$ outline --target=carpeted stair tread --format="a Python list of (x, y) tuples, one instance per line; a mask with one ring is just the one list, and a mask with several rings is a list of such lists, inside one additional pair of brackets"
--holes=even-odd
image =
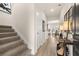
[(22, 40), (16, 40), (18, 41), (14, 41), (6, 44), (0, 45), (0, 55), (4, 52), (10, 50), (19, 46), (23, 44), (24, 44)]
[(18, 34), (15, 32), (6, 32), (4, 33), (0, 33), (0, 38), (6, 37), (15, 36)]
[(0, 45), (8, 43), (13, 41), (20, 40), (20, 37), (18, 36), (12, 36), (8, 37), (0, 38)]
[(3, 56), (17, 56), (23, 52), (27, 49), (25, 45), (23, 45), (25, 44), (21, 45), (15, 48), (4, 53)]

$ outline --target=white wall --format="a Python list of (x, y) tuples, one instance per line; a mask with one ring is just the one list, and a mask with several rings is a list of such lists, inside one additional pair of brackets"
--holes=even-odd
[[(39, 11), (37, 7), (35, 7), (35, 22), (36, 26), (35, 24), (36, 34), (35, 47), (35, 52), (37, 52), (37, 50), (42, 44), (43, 46), (43, 44), (46, 40), (48, 38), (47, 31), (47, 19), (44, 13), (45, 12)], [(42, 20), (46, 21), (45, 22), (45, 32), (42, 31)]]
[(29, 4), (31, 3), (27, 4), (29, 3), (26, 4), (22, 3), (24, 4), (19, 3), (21, 4), (14, 4), (13, 9), (13, 15), (12, 15), (14, 19), (13, 18), (14, 22), (14, 27), (20, 35), (22, 38), (23, 40), (24, 38), (25, 44), (26, 42), (28, 46), (31, 50), (32, 48), (32, 53), (34, 53), (34, 4)]
[(10, 15), (6, 14), (2, 12), (0, 12), (0, 25), (8, 25), (13, 26), (13, 27), (19, 34), (24, 41), (31, 50), (32, 48), (32, 54), (34, 54), (34, 33), (35, 35), (34, 28), (34, 4), (30, 3), (32, 4), (28, 3), (30, 4), (27, 3), (27, 4), (22, 3), (24, 4), (20, 3), (19, 5), (19, 3), (15, 4), (16, 3), (12, 4), (12, 14)]
[(12, 19), (12, 15), (7, 14), (0, 11), (0, 25), (9, 25), (13, 22)]

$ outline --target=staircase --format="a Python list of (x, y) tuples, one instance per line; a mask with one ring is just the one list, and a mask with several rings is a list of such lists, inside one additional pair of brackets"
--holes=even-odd
[(30, 53), (30, 49), (28, 49), (26, 44), (24, 44), (23, 40), (21, 40), (17, 33), (14, 31), (15, 30), (11, 28), (13, 27), (9, 26), (0, 25), (0, 56), (23, 56), (21, 55), (25, 56), (23, 55), (29, 55)]

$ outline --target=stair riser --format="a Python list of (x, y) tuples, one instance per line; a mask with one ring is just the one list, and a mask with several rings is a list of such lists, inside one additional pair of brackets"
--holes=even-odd
[(10, 38), (2, 40), (0, 40), (0, 45), (4, 44), (14, 41), (21, 39), (18, 37), (14, 38)]
[(9, 29), (13, 28), (10, 26), (6, 26), (0, 25), (0, 28), (11, 28)]
[(0, 29), (0, 33), (9, 32), (14, 32), (14, 30), (12, 29)]
[(0, 54), (1, 54), (12, 49), (17, 47), (23, 44), (23, 42), (21, 41), (17, 41), (19, 42), (16, 42), (12, 44), (10, 44), (1, 48), (0, 49)]
[(0, 34), (0, 38), (6, 37), (15, 36), (18, 34), (16, 33), (8, 33), (6, 34)]

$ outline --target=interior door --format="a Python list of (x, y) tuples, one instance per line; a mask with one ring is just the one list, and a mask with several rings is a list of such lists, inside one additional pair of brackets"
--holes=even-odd
[(36, 18), (37, 26), (36, 24), (37, 30), (37, 35), (36, 33), (37, 37), (37, 50), (39, 48), (41, 43), (42, 37), (42, 20), (39, 14)]

